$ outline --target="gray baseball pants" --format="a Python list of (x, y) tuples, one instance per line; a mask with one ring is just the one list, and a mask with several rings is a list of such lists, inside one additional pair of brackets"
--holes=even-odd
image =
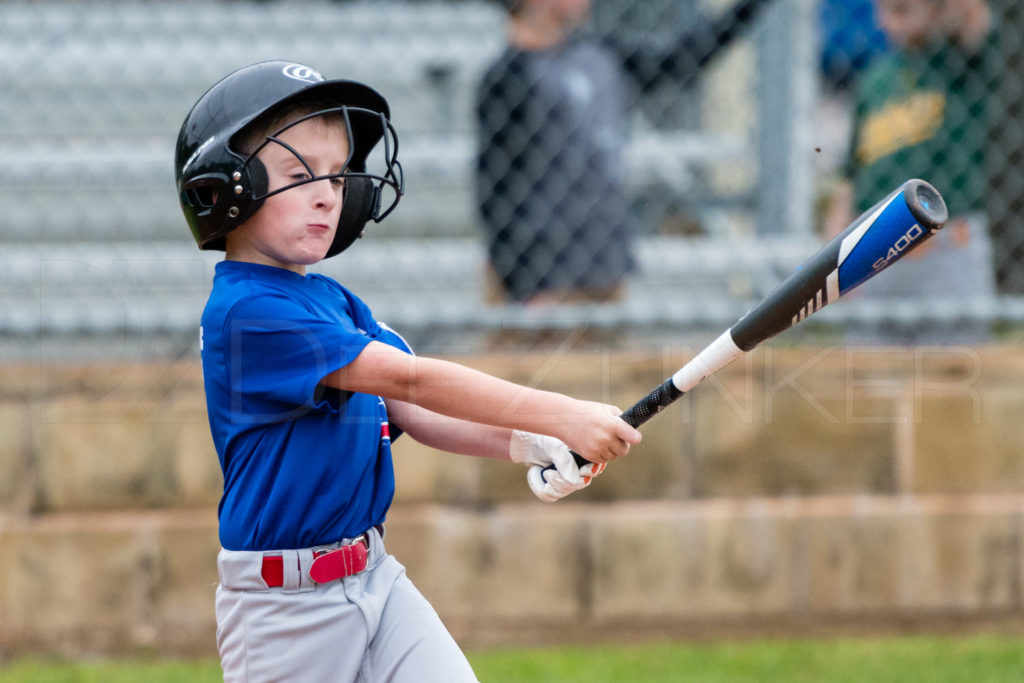
[(225, 683), (287, 681), (318, 683), (330, 681), (368, 683), (380, 681), (417, 683), (478, 681), (467, 660), (433, 608), (408, 579), (403, 566), (385, 550), (380, 533), (370, 529), (367, 570), (326, 584), (317, 584), (307, 576), (313, 549), (285, 551), (284, 587), (268, 588), (261, 576), (263, 552), (221, 550), (218, 559), (219, 584), (216, 593), (217, 639)]

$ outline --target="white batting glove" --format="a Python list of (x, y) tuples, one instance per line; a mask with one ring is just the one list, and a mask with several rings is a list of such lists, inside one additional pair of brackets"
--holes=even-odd
[(539, 465), (532, 466), (527, 473), (528, 484), (535, 495), (544, 502), (553, 503), (574, 492), (587, 487), (591, 483), (592, 479), (604, 470), (605, 464), (590, 463), (578, 469), (581, 475), (579, 483), (572, 483), (568, 481), (556, 470), (551, 470)]
[[(575, 491), (587, 487), (592, 478), (604, 470), (604, 466), (591, 464), (584, 466), (581, 471), (568, 447), (561, 441), (553, 437), (518, 430), (514, 430), (510, 441), (510, 456), (513, 461), (530, 466), (527, 477), (531, 489), (537, 497), (546, 502), (553, 502)], [(543, 473), (550, 466), (554, 466), (555, 470)]]
[(514, 429), (512, 433), (509, 449), (511, 461), (530, 466), (538, 466), (545, 467), (553, 465), (566, 481), (572, 483), (579, 483), (581, 479), (579, 468), (567, 446), (561, 441), (553, 437)]

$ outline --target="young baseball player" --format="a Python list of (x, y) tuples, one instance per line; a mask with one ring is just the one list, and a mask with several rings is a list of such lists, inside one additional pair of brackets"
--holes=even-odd
[[(462, 454), (512, 460), (528, 465), (528, 484), (540, 499), (552, 502), (582, 487), (641, 438), (613, 407), (519, 386), (450, 362), (415, 356), (400, 336), (379, 322), (357, 296), (326, 276), (306, 273), (306, 268), (351, 246), (369, 220), (380, 221), (398, 204), (403, 183), (388, 105), (382, 96), (362, 83), (325, 79), (309, 66), (277, 61), (254, 64), (230, 74), (205, 93), (187, 115), (178, 137), (175, 164), (181, 207), (200, 248), (224, 250), (202, 318), (201, 351), (210, 427), (225, 479), (219, 511), (221, 549), (216, 604), (218, 646), (226, 681), (476, 681), (468, 662), (432, 608), (406, 577), (402, 566), (384, 550), (383, 527), (394, 490), (391, 441), (402, 433), (436, 448)], [(381, 171), (369, 173), (368, 156), (382, 142)], [(569, 447), (593, 462), (581, 469), (575, 465)], [(541, 470), (551, 464), (558, 470), (545, 478)]]

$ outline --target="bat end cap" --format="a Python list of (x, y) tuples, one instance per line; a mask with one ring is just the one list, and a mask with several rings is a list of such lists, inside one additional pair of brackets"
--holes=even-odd
[(948, 210), (944, 200), (936, 188), (926, 181), (919, 179), (912, 179), (905, 183), (903, 192), (908, 208), (921, 226), (929, 230), (934, 231), (941, 229), (948, 219)]

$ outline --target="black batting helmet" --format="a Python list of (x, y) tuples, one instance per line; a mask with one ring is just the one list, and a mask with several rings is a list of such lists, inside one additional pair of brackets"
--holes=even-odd
[[(360, 236), (368, 220), (380, 221), (395, 208), (404, 190), (401, 166), (397, 159), (398, 137), (390, 122), (390, 110), (384, 97), (369, 86), (349, 80), (325, 80), (319, 72), (305, 65), (286, 61), (266, 61), (243, 67), (216, 83), (197, 101), (185, 119), (178, 136), (175, 157), (176, 181), (181, 207), (199, 248), (225, 250), (225, 236), (255, 213), (267, 197), (297, 185), (333, 177), (345, 177), (343, 205), (338, 228), (327, 257), (340, 253)], [(264, 146), (277, 142), (274, 137), (301, 120), (333, 112), (344, 116), (349, 138), (349, 157), (342, 173), (316, 177), (304, 159), (297, 155), (310, 172), (307, 180), (269, 192), (265, 167), (255, 154)], [(327, 106), (269, 133), (255, 151), (239, 149), (239, 136), (254, 122), (265, 121), (276, 112), (308, 102)], [(379, 176), (367, 172), (367, 157), (380, 140), (384, 140), (384, 169)], [(393, 189), (393, 199), (382, 210), (382, 191), (385, 185)]]

